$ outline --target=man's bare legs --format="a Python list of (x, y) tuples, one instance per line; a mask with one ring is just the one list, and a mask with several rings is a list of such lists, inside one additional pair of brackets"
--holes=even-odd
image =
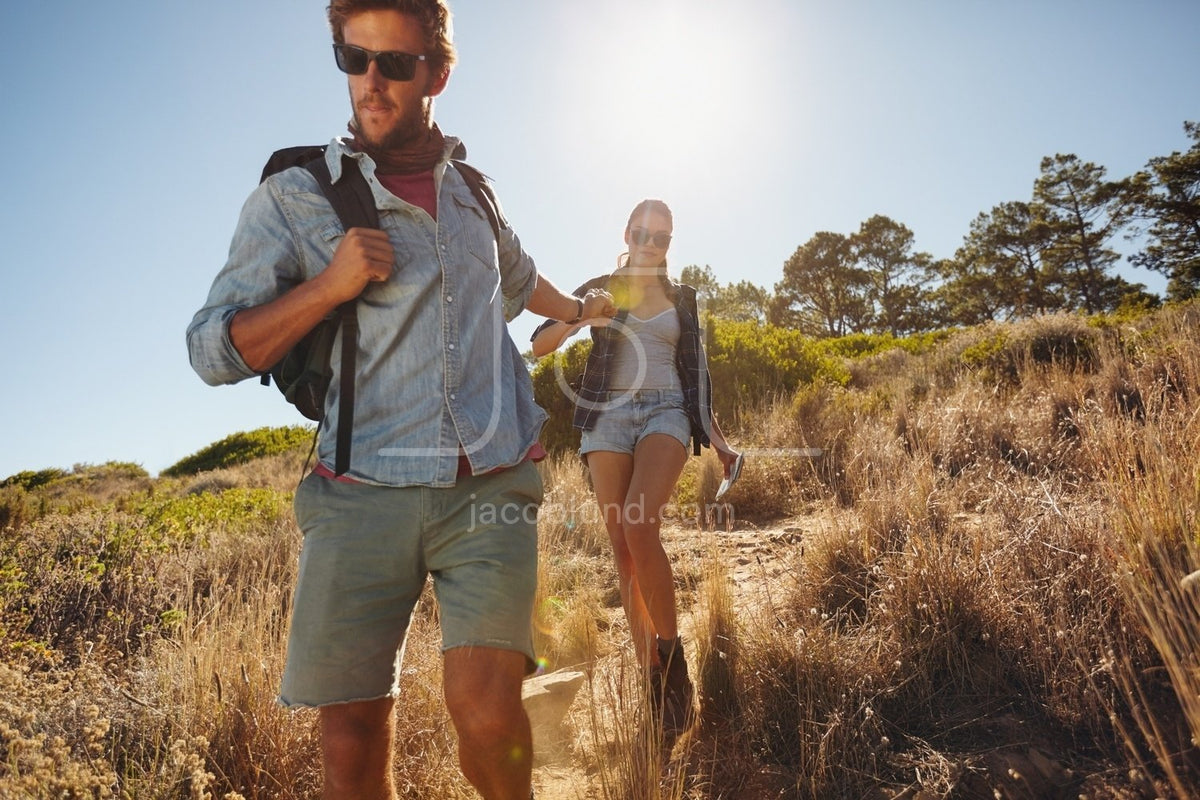
[(516, 651), (484, 647), (458, 647), (446, 651), (444, 666), (444, 690), (446, 703), (458, 736), (460, 765), (464, 774), (485, 800), (527, 800), (530, 796), (532, 759), (532, 739), (529, 721), (521, 700), (521, 689), (526, 667), (526, 655)]
[(390, 697), (375, 700), (328, 705), (320, 707), (321, 743), (324, 765), (324, 799), (331, 800), (396, 800), (392, 772), (392, 757), (394, 740), (393, 701)]
[[(521, 686), (525, 671), (525, 656), (520, 652), (483, 647), (461, 647), (445, 652), (444, 689), (446, 704), (458, 735), (460, 769), (485, 800), (529, 800), (531, 783), (532, 743), (529, 723), (521, 701)], [(392, 756), (394, 745), (393, 699), (384, 699), (322, 706), (320, 712), (326, 800), (395, 800)]]

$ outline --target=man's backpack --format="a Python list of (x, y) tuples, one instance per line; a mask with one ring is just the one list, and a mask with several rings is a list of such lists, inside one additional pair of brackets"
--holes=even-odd
[[(324, 416), (325, 397), (333, 375), (331, 355), (337, 332), (342, 331), (337, 442), (335, 460), (335, 475), (341, 475), (349, 469), (353, 424), (358, 324), (355, 299), (341, 305), (293, 346), (284, 357), (260, 378), (265, 386), (273, 379), (280, 392), (307, 418), (319, 422)], [(355, 159), (343, 155), (343, 175), (337, 184), (333, 184), (324, 155), (326, 146), (289, 147), (273, 152), (263, 169), (260, 183), (273, 174), (295, 166), (304, 167), (312, 173), (347, 231), (353, 227), (379, 227), (378, 213), (371, 190)], [(498, 241), (504, 223), (495, 197), (480, 172), (463, 161), (455, 160), (454, 164), (484, 211)]]

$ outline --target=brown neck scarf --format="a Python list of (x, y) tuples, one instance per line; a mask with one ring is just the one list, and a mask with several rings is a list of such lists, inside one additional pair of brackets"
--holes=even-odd
[(353, 137), (351, 147), (356, 151), (366, 153), (375, 161), (378, 174), (391, 174), (410, 175), (430, 171), (442, 159), (444, 151), (444, 136), (436, 124), (432, 125), (428, 135), (423, 141), (415, 142), (403, 148), (384, 150), (377, 150), (367, 146), (353, 122), (347, 127)]

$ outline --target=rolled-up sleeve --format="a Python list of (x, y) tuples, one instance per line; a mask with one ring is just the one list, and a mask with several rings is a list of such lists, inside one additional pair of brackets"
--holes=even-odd
[(229, 334), (230, 324), (237, 311), (267, 303), (301, 282), (303, 274), (293, 231), (279, 201), (274, 178), (256, 188), (243, 207), (231, 244), (227, 262), (215, 278), (204, 306), (195, 314), (185, 333), (191, 366), (208, 385), (235, 383), (258, 374), (248, 366), (233, 344)]
[(190, 363), (198, 375), (209, 385), (218, 385), (235, 383), (255, 374), (246, 364), (232, 343), (229, 334), (230, 321), (240, 308), (233, 306), (207, 307), (197, 312), (187, 330), (187, 341)]
[(499, 263), (501, 274), (502, 292), (504, 297), (503, 308), (506, 320), (510, 322), (523, 311), (537, 284), (537, 269), (534, 260), (524, 251), (518, 238), (511, 228), (506, 227), (501, 229), (498, 244)]

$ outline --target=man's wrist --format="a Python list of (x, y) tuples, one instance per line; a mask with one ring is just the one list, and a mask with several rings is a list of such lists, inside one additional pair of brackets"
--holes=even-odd
[(584, 309), (584, 301), (578, 297), (573, 297), (577, 304), (577, 313), (574, 319), (563, 321), (567, 324), (575, 324), (579, 322), (583, 319)]

